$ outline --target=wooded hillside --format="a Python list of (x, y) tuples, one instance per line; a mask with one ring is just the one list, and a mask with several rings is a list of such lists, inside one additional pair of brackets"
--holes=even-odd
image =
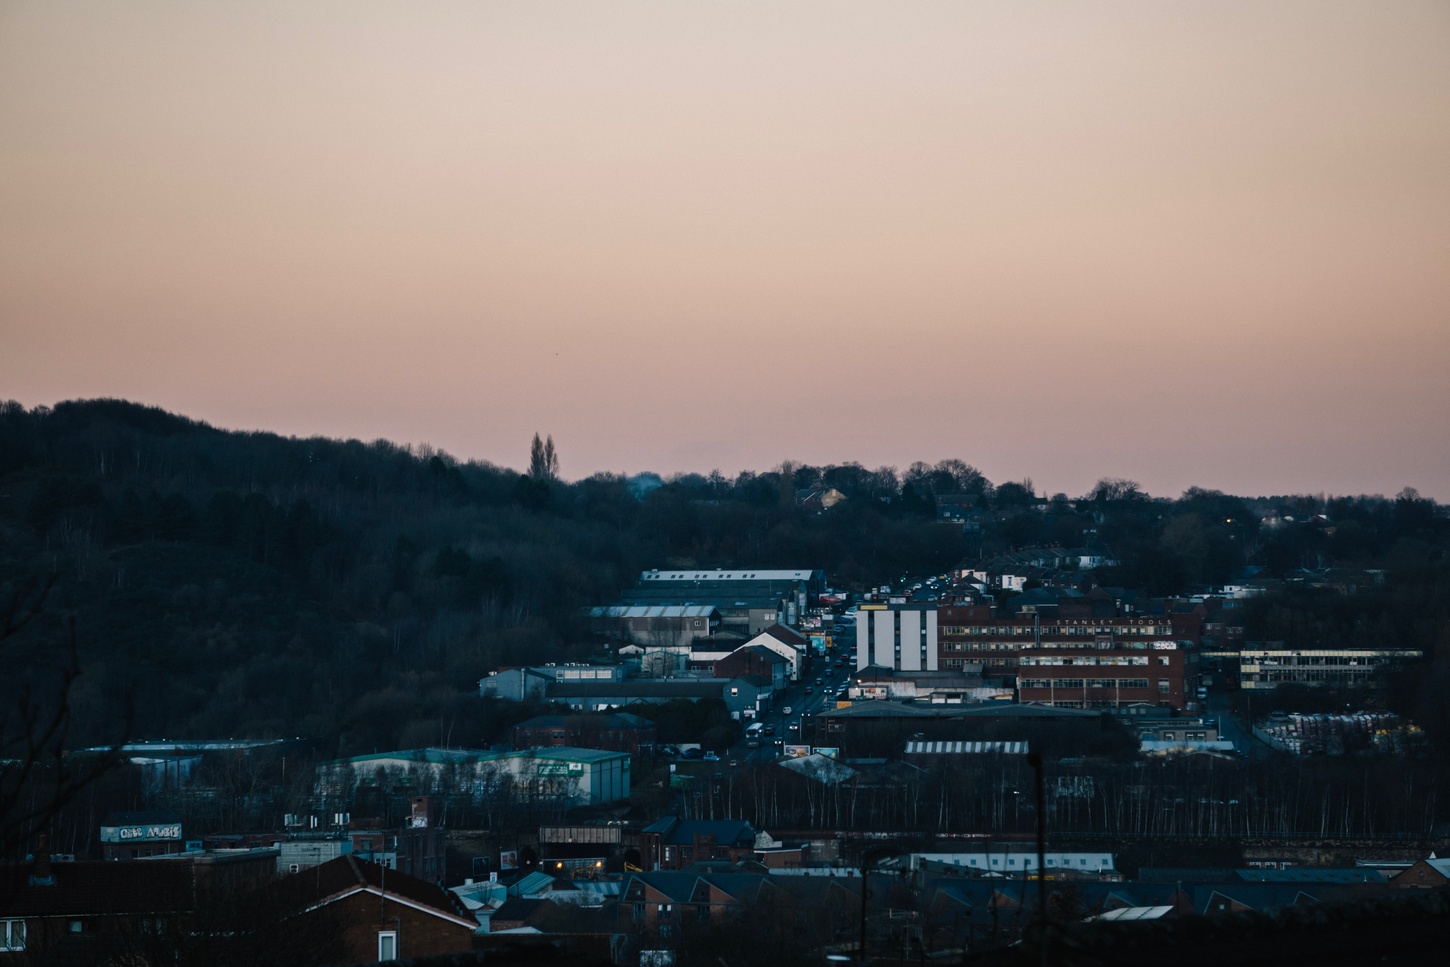
[[(1098, 542), (1122, 562), (1096, 579), (1160, 595), (1227, 580), (1245, 563), (1260, 563), (1273, 573), (1338, 564), (1386, 568), (1386, 586), (1347, 598), (1291, 597), (1257, 606), (1251, 619), (1264, 637), (1372, 638), (1449, 655), (1447, 528), (1433, 503), (1407, 491), (1396, 498), (1242, 498), (1192, 489), (1177, 500), (1152, 499), (1129, 481), (1105, 480), (1090, 494), (1034, 508), (1030, 482), (994, 485), (961, 460), (894, 468), (784, 466), (762, 473), (626, 477), (604, 474), (569, 483), (553, 475), (566, 453), (535, 461), (530, 474), (457, 459), (429, 448), (227, 431), (135, 403), (97, 399), (28, 410), (15, 403), (0, 404), (0, 591), (7, 596), (56, 575), (42, 614), (25, 630), (28, 642), (60, 642), (65, 620), (74, 617), (84, 672), (73, 694), (72, 747), (108, 741), (134, 706), (133, 737), (312, 736), (324, 755), (441, 743), (489, 742), (495, 724), (479, 714), (474, 683), (498, 665), (581, 659), (593, 649), (580, 615), (586, 606), (609, 602), (646, 567), (823, 567), (835, 585), (855, 590), (1025, 546)], [(974, 497), (981, 533), (935, 522), (934, 495)], [(1260, 529), (1260, 518), (1267, 513), (1329, 516), (1336, 527)], [(822, 514), (798, 503), (797, 490), (834, 487), (847, 498)], [(1406, 687), (1403, 703), (1421, 705), (1429, 675)]]

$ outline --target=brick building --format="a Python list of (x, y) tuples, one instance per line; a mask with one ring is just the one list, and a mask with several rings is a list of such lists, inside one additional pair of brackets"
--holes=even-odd
[(684, 820), (677, 816), (667, 816), (641, 830), (641, 853), (645, 870), (679, 870), (693, 863), (708, 860), (727, 860), (734, 863), (754, 853), (756, 834), (750, 823), (740, 820)]
[[(155, 854), (145, 859), (93, 862), (54, 862), (43, 836), (32, 862), (0, 865), (0, 964), (45, 963), (67, 964), (162, 963), (174, 960), (182, 946), (213, 935), (206, 917), (223, 906), (234, 908), (239, 897), (247, 897), (275, 875), (276, 849), (235, 850), (224, 853)], [(308, 938), (290, 924), (264, 923), (242, 911), (228, 923), (227, 951), (237, 954), (257, 946), (263, 926), (274, 949), (291, 945), (301, 949)]]
[(938, 636), (942, 668), (959, 668), (980, 662), (984, 674), (1015, 672), (1018, 676), (1018, 700), (1073, 708), (1126, 710), (1132, 708), (1186, 708), (1198, 683), (1197, 646), (1201, 636), (1202, 615), (1198, 613), (1109, 617), (1063, 617), (1051, 609), (1009, 614), (984, 603), (942, 606), (938, 613)]
[(652, 721), (630, 713), (607, 714), (541, 715), (514, 726), (513, 745), (517, 749), (567, 746), (625, 752), (635, 755), (642, 753), (652, 754), (656, 743), (656, 726)]
[(281, 881), (273, 888), (286, 908), (301, 911), (290, 920), (305, 921), (314, 918), (339, 934), (344, 955), (330, 962), (347, 964), (433, 956), (471, 951), (478, 922), (461, 907), (453, 896), (437, 886), (352, 856), (345, 856)]
[(348, 834), (353, 855), (386, 866), (391, 869), (435, 883), (443, 879), (446, 867), (446, 833), (439, 823), (439, 810), (431, 797), (412, 797), (409, 819), (401, 828), (385, 828), (381, 819), (355, 819), (350, 822)]
[(748, 645), (739, 648), (725, 657), (713, 662), (712, 671), (716, 677), (730, 679), (750, 675), (765, 678), (775, 690), (784, 690), (788, 680), (790, 663), (788, 659), (770, 648), (759, 645)]

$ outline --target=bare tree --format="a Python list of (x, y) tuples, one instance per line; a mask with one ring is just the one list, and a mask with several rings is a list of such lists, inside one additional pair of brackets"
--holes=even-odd
[[(74, 620), (67, 622), (61, 644), (44, 635), (23, 635), (41, 616), (56, 580), (54, 576), (43, 581), (33, 578), (19, 584), (0, 607), (0, 666), (10, 670), (0, 681), (0, 858), (17, 858), (65, 805), (113, 764), (114, 754), (83, 758), (65, 755), (71, 720), (70, 696), (81, 673)], [(129, 709), (124, 733), (130, 731)]]

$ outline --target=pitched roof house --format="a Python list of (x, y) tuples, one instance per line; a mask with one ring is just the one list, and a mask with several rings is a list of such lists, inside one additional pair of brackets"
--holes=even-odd
[(435, 885), (348, 854), (280, 881), (273, 888), (281, 901), (299, 920), (313, 917), (330, 918), (340, 927), (345, 956), (335, 962), (345, 964), (429, 956), (470, 951), (478, 921), (450, 894)]

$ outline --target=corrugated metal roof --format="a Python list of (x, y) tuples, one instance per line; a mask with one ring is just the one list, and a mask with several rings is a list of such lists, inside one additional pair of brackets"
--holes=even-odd
[(1256, 883), (1381, 883), (1388, 882), (1379, 871), (1360, 868), (1330, 868), (1296, 867), (1281, 870), (1263, 869), (1241, 869), (1236, 871), (1237, 876), (1245, 882)]
[(1221, 752), (1233, 752), (1235, 748), (1233, 741), (1224, 739), (1216, 740), (1151, 740), (1143, 739), (1140, 744), (1140, 751), (1145, 753), (1162, 752), (1169, 752), (1177, 750), (1201, 750)]
[(535, 758), (574, 762), (598, 762), (629, 758), (629, 753), (574, 747), (556, 746), (554, 747), (543, 747), (532, 751)]
[(1152, 920), (1159, 919), (1171, 913), (1175, 907), (1168, 905), (1120, 908), (1087, 919), (1099, 921), (1123, 921)]
[(641, 574), (640, 581), (773, 581), (810, 580), (815, 572), (809, 569), (803, 570), (736, 570), (674, 569), (646, 571)]
[(906, 747), (906, 754), (990, 754), (1025, 755), (1028, 751), (1028, 743), (1024, 741), (909, 741)]
[(714, 606), (704, 605), (615, 605), (591, 608), (591, 617), (623, 618), (627, 619), (708, 617), (717, 610)]
[(552, 887), (554, 883), (554, 877), (548, 874), (536, 871), (526, 875), (507, 888), (509, 896), (520, 897), (534, 894)]

